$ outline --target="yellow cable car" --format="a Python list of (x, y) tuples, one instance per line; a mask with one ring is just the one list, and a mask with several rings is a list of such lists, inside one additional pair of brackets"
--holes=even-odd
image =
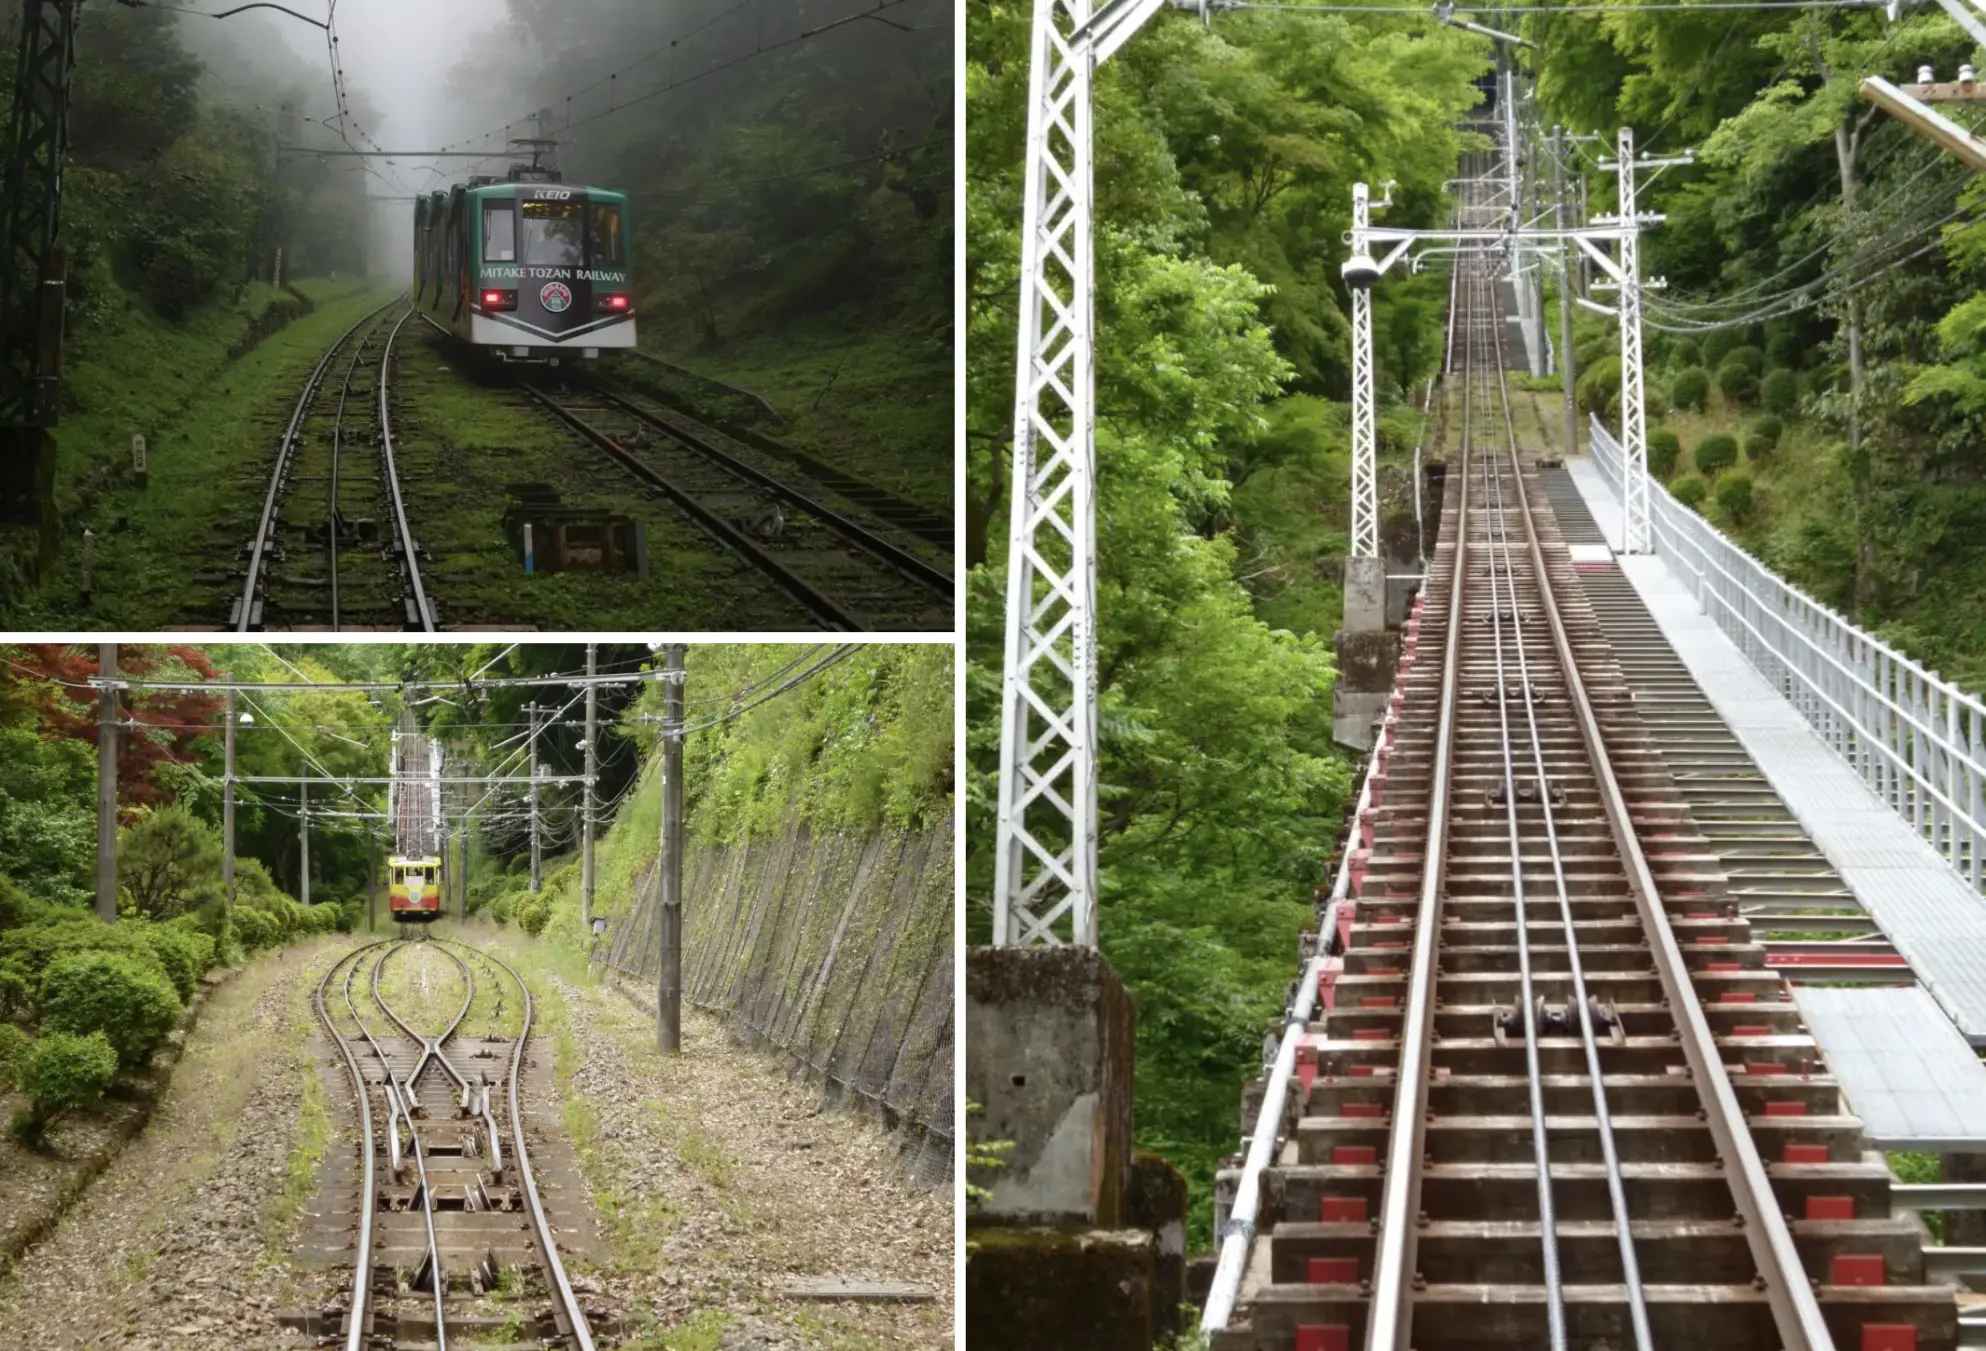
[(438, 856), (398, 856), (389, 858), (390, 876), (389, 904), (393, 917), (399, 921), (428, 922), (441, 916), (442, 864)]

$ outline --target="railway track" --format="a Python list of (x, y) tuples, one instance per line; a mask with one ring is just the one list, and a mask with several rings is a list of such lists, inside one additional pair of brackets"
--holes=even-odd
[(1728, 894), (1729, 881), (1672, 777), (1573, 568), (1533, 462), (1513, 429), (1492, 260), (1468, 259), (1455, 298), (1458, 452), (1450, 457), (1439, 543), (1407, 638), (1372, 802), (1353, 845), (1353, 899), (1333, 911), (1340, 964), (1330, 972), (1320, 1028), (1297, 1052), (1308, 1098), (1263, 1192), (1280, 1203), (1266, 1266), (1242, 1293), (1241, 1317), (1212, 1341), (1222, 1351), (1479, 1351), (1560, 1348), (1690, 1351), (1946, 1351), (1957, 1342), (1955, 1290), (1927, 1282), (1918, 1221), (1890, 1216), (1888, 1168), (1846, 1108), (1796, 1004)]
[[(509, 966), (484, 951), (449, 940), (390, 940), (355, 949), (328, 970), (315, 995), (315, 1009), (351, 1079), (361, 1162), (350, 1296), (329, 1322), (347, 1351), (390, 1345), (402, 1351), (472, 1345), (487, 1351), (594, 1350), (593, 1326), (565, 1271), (532, 1168), (518, 1086), (535, 1015), (530, 992)], [(415, 948), (444, 955), (460, 990), (459, 1005), (424, 982), (420, 1009), (398, 1008), (383, 986), (389, 966)]]
[(227, 624), (238, 633), (271, 629), (436, 631), (437, 617), (422, 576), (419, 547), (410, 528), (396, 464), (388, 400), (395, 345), (411, 314), (397, 299), (366, 316), (339, 338), (310, 374), (283, 433), (258, 522), (245, 551), (247, 566)]
[(665, 414), (625, 395), (596, 386), (563, 393), (526, 380), (520, 388), (546, 415), (610, 458), (648, 490), (666, 497), (729, 552), (736, 553), (827, 628), (847, 630), (917, 630), (949, 627), (955, 591), (949, 572), (918, 554), (887, 521), (828, 503), (823, 495), (765, 470), (680, 414)]

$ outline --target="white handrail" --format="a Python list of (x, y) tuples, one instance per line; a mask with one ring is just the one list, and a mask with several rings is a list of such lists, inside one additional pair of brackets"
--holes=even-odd
[[(1973, 887), (1980, 890), (1986, 851), (1986, 701), (1946, 680), (1776, 576), (1657, 483), (1649, 495), (1656, 551), (1690, 588), (1700, 607), (1836, 753)], [(1620, 447), (1596, 416), (1590, 430), (1594, 463), (1617, 500), (1621, 495)]]

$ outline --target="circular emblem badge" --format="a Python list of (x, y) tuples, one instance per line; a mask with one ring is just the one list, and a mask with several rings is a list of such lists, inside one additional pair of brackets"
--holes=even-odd
[(562, 283), (552, 282), (542, 288), (540, 295), (541, 304), (546, 311), (555, 314), (563, 313), (570, 308), (573, 299), (571, 290)]

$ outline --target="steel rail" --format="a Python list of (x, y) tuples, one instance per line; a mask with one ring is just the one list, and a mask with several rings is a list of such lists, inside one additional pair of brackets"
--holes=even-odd
[[(1548, 1336), (1553, 1351), (1566, 1351), (1565, 1301), (1558, 1247), (1549, 1142), (1534, 1005), (1536, 1000), (1530, 949), (1522, 835), (1517, 806), (1516, 757), (1512, 749), (1501, 608), (1500, 564), (1508, 584), (1516, 660), (1522, 670), (1524, 637), (1513, 572), (1509, 568), (1507, 543), (1499, 555), (1497, 535), (1503, 507), (1499, 491), (1501, 475), (1492, 455), (1479, 455), (1484, 491), (1484, 525), (1489, 579), (1498, 717), (1519, 966), (1518, 1014), (1523, 1032), (1534, 1161), (1536, 1170)], [(1470, 309), (1464, 352), (1464, 402), (1461, 446), (1465, 463), (1476, 448), (1472, 439), (1474, 396), (1469, 389), (1481, 356), (1478, 329), (1485, 318), (1494, 333), (1495, 304), (1481, 305), (1484, 277), (1480, 264), (1469, 268)], [(1541, 800), (1549, 807), (1546, 781), (1540, 757), (1537, 781)], [(1530, 704), (1528, 678), (1521, 675), (1516, 688), (1528, 711)], [(1487, 424), (1493, 422), (1493, 402), (1485, 388), (1482, 392)], [(1457, 527), (1465, 532), (1470, 526), (1465, 518)], [(1533, 720), (1533, 750), (1538, 746)]]
[(391, 1021), (408, 1037), (422, 1045), (422, 1054), (404, 1081), (410, 1091), (423, 1073), (430, 1058), (434, 1059), (460, 1088), (468, 1088), (468, 1082), (439, 1049), (457, 1033), (474, 1000), (474, 978), (459, 956), (445, 948), (438, 949), (453, 962), (461, 972), (465, 983), (465, 993), (462, 1005), (444, 1032), (434, 1038), (416, 1031), (404, 1021), (382, 996), (379, 987), (386, 962), (404, 950), (409, 940), (397, 939), (392, 950), (383, 955), (373, 969), (372, 990), (375, 999)]
[(616, 392), (594, 385), (592, 393), (731, 474), (781, 498), (827, 525), (830, 529), (900, 573), (936, 592), (946, 600), (954, 598), (955, 580), (943, 570), (902, 549), (870, 529), (749, 464), (707, 440), (642, 407)]
[[(1463, 623), (1462, 602), (1468, 551), (1467, 529), (1456, 529), (1429, 806), (1426, 860), (1416, 906), (1414, 949), (1402, 1027), (1400, 1063), (1395, 1090), (1395, 1110), (1387, 1132), (1387, 1163), (1382, 1189), (1366, 1341), (1368, 1351), (1392, 1351), (1406, 1347), (1411, 1321), (1413, 1259), (1416, 1251), (1421, 1174), (1417, 1163), (1423, 1157), (1427, 1122), (1436, 978), (1435, 948), (1441, 924), (1450, 810), (1450, 787)], [(1467, 466), (1459, 479), (1457, 520), (1466, 520), (1468, 507)]]
[(325, 991), (339, 967), (349, 960), (356, 969), (357, 959), (377, 943), (357, 949), (334, 963), (319, 983), (313, 999), (319, 1018), (343, 1057), (359, 1107), (362, 1171), (359, 1191), (362, 1198), (359, 1233), (355, 1253), (355, 1272), (345, 1345), (348, 1351), (362, 1351), (368, 1339), (365, 1334), (373, 1264), (373, 1208), (369, 1201), (375, 1190), (373, 1127), (368, 1088), (349, 1040), (336, 1029), (325, 1003)]
[[(1528, 662), (1521, 639), (1518, 644), (1519, 682), (1525, 708), (1554, 885), (1594, 1107), (1597, 1132), (1602, 1153), (1637, 1351), (1653, 1351), (1654, 1343), (1619, 1157), (1592, 1017), (1576, 926), (1573, 917), (1553, 806), (1547, 784), (1541, 733), (1531, 699)], [(1503, 363), (1502, 333), (1492, 295), (1489, 326), (1495, 347), (1496, 391), (1501, 408), (1516, 498), (1524, 498), (1523, 482)], [(1500, 469), (1490, 492), (1496, 506), (1490, 517), (1507, 561), (1510, 551)], [(1549, 588), (1549, 578), (1540, 570), (1537, 580), (1541, 591)], [(1527, 921), (1520, 905), (1520, 927)]]
[[(434, 1219), (434, 1199), (428, 1183), (420, 1133), (412, 1115), (412, 1086), (403, 1086), (393, 1077), (385, 1052), (358, 1011), (350, 989), (358, 969), (355, 962), (345, 981), (345, 998), (353, 1018), (380, 1061), (389, 1105), (389, 1124), (397, 1149), (397, 1117), (406, 1119), (413, 1155), (418, 1171), (424, 1224), (429, 1253), (429, 1268), (436, 1325), (436, 1351), (447, 1351), (444, 1299), (445, 1283)], [(389, 954), (383, 954), (374, 965), (372, 993), (382, 1009), (386, 1007), (377, 990), (380, 969)], [(369, 1211), (375, 1202), (369, 1190), (361, 1203)]]
[(638, 459), (623, 446), (545, 392), (523, 381), (518, 388), (643, 482), (661, 491), (708, 533), (730, 549), (742, 555), (815, 616), (843, 631), (861, 631), (865, 626), (842, 607), (792, 571), (687, 490)]
[(557, 1303), (557, 1311), (570, 1326), (569, 1336), (579, 1351), (596, 1351), (590, 1326), (563, 1265), (537, 1188), (526, 1144), (519, 1092), (524, 1050), (529, 1038), (534, 1016), (534, 1001), (527, 985), (508, 964), (488, 953), (481, 954), (506, 974), (517, 986), (523, 998), (523, 1021), (519, 1036), (514, 1043), (508, 1072), (507, 1095), (515, 1164), (524, 1189), (534, 1233)]
[(411, 306), (394, 327), (386, 342), (381, 360), (378, 384), (378, 407), (383, 475), (389, 492), (405, 572), (419, 618), (419, 629), (423, 632), (437, 632), (436, 617), (424, 588), (414, 539), (408, 522), (396, 464), (389, 405), (391, 363), (397, 338), (415, 312)]
[[(1587, 973), (1579, 952), (1579, 931), (1573, 922), (1573, 899), (1565, 881), (1565, 859), (1559, 847), (1559, 829), (1545, 785), (1545, 751), (1537, 723), (1537, 711), (1527, 696), (1522, 707), (1531, 731), (1531, 762), (1537, 773), (1539, 799), (1551, 861), (1551, 879), (1559, 904), (1559, 925), (1565, 936), (1565, 960), (1573, 981), (1573, 1003), (1579, 1007), (1579, 1034), (1587, 1062), (1587, 1077), (1593, 1086), (1593, 1116), (1607, 1170), (1607, 1199), (1613, 1211), (1636, 1351), (1654, 1351), (1654, 1331), (1648, 1322), (1648, 1297), (1640, 1279), (1640, 1259), (1634, 1248), (1634, 1232), (1612, 1112), (1607, 1103), (1607, 1082), (1601, 1073), (1600, 1037), (1593, 1030), (1593, 1011), (1587, 1002)], [(1491, 297), (1489, 333), (1495, 338), (1495, 387), (1501, 407), (1515, 497), (1523, 500), (1523, 463), (1517, 459), (1517, 431), (1509, 416), (1509, 383), (1503, 374), (1503, 330), (1495, 321), (1495, 303)], [(1495, 529), (1503, 541), (1503, 552), (1509, 555), (1509, 531), (1503, 517), (1503, 482), (1498, 474), (1495, 486)], [(1517, 648), (1517, 676), (1526, 690), (1532, 681), (1521, 643)], [(1551, 578), (1539, 573), (1539, 591), (1551, 587)]]
[(257, 593), (266, 583), (264, 560), (272, 542), (283, 487), (300, 438), (300, 432), (331, 365), (354, 336), (399, 302), (396, 298), (367, 314), (340, 336), (313, 369), (295, 406), (280, 445), (262, 511), (251, 546), (249, 568), (235, 625), (237, 633), (252, 633)]
[[(1589, 757), (1664, 994), (1679, 1025), (1680, 1043), (1727, 1176), (1757, 1270), (1761, 1275), (1783, 1351), (1830, 1351), (1835, 1345), (1735, 1093), (1671, 925), (1610, 758), (1551, 587), (1539, 590), (1583, 743)], [(1526, 493), (1516, 494), (1527, 547), (1539, 577), (1547, 577), (1544, 555)]]
[(369, 341), (369, 336), (361, 340), (347, 368), (342, 384), (332, 435), (331, 465), (327, 498), (327, 525), (326, 542), (331, 594), (331, 627), (334, 632), (340, 631), (339, 494), (342, 451), (345, 419), (357, 370)]

